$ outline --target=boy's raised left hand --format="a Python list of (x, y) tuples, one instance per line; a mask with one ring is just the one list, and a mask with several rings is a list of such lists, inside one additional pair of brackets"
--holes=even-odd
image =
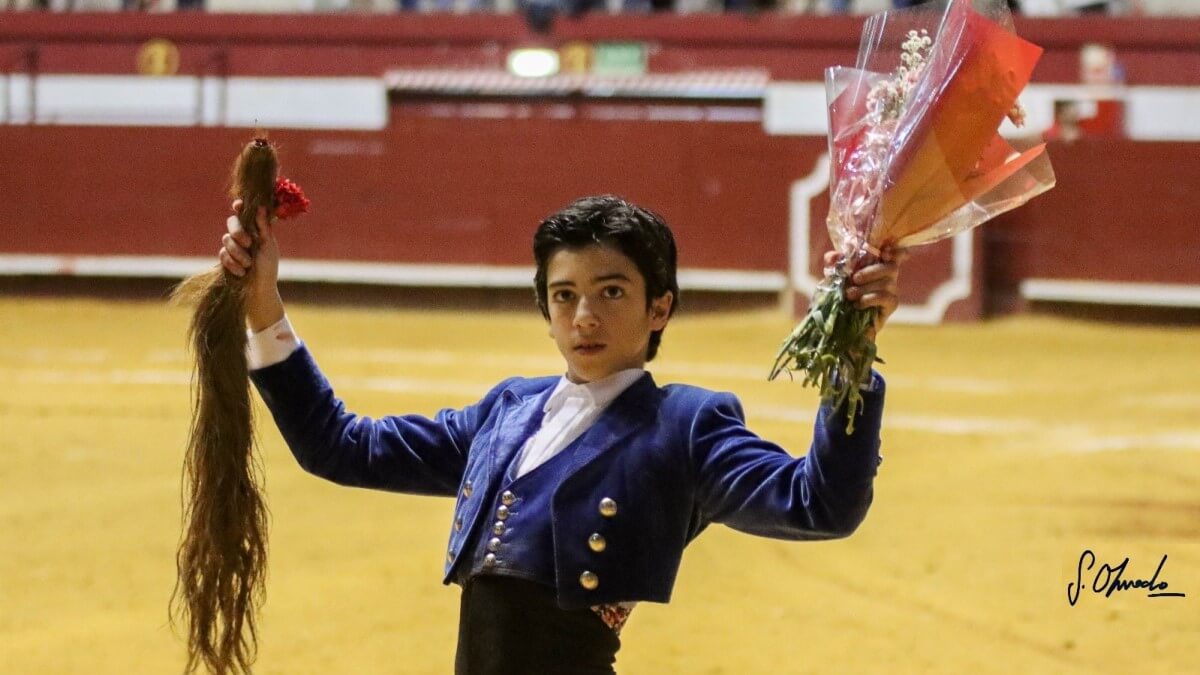
[[(855, 303), (856, 308), (863, 309), (878, 307), (879, 311), (873, 328), (869, 330), (869, 336), (873, 339), (899, 305), (898, 290), (898, 282), (900, 266), (910, 255), (907, 249), (889, 248), (882, 249), (880, 260), (866, 266), (854, 273), (846, 290), (846, 297)], [(826, 266), (832, 266), (838, 261), (839, 253), (831, 251), (826, 253), (824, 259)]]

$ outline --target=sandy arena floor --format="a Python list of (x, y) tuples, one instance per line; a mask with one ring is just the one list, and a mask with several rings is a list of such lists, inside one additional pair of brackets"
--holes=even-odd
[[(626, 629), (617, 667), (621, 675), (827, 673), (1199, 673), (1200, 649), (1200, 328), (1134, 327), (1028, 317), (971, 325), (887, 328), (880, 341), (890, 390), (874, 509), (853, 538), (827, 543), (777, 543), (714, 526), (688, 550), (671, 606), (641, 604)], [(178, 673), (184, 646), (166, 621), (179, 524), (180, 469), (189, 403), (184, 311), (154, 303), (0, 299), (0, 672), (17, 675)], [(439, 583), (451, 501), (352, 490), (325, 483), (300, 471), (267, 418), (261, 430), (272, 518), (270, 575), (257, 674), (451, 673), (458, 592)], [(559, 373), (560, 361), (537, 314), (358, 310), (292, 306), (293, 321), (352, 410), (366, 414), (423, 412), (470, 403), (505, 375)], [(740, 394), (753, 429), (800, 454), (806, 450), (816, 396), (795, 384), (763, 381), (767, 366), (791, 322), (779, 313), (684, 315), (673, 321), (653, 370), (659, 382), (683, 381)], [(1148, 598), (1145, 590), (1082, 595), (1072, 608), (1066, 590), (1085, 548), (1114, 565), (1129, 557), (1125, 578), (1150, 578), (1166, 554), (1159, 578), (1186, 598)]]

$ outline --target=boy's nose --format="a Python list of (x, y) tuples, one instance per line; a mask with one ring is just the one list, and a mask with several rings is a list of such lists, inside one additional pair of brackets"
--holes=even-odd
[(593, 327), (598, 325), (598, 319), (595, 314), (591, 311), (589, 301), (585, 298), (580, 298), (576, 308), (574, 319), (574, 324), (579, 327)]

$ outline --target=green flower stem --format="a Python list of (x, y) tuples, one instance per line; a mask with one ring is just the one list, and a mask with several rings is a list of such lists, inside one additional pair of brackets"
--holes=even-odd
[(854, 418), (863, 405), (862, 397), (859, 385), (868, 381), (872, 365), (878, 360), (875, 343), (868, 336), (878, 313), (878, 308), (859, 309), (844, 297), (849, 275), (840, 269), (824, 279), (814, 297), (806, 316), (784, 342), (776, 358), (768, 379), (773, 380), (783, 372), (804, 371), (803, 386), (817, 385), (821, 399), (837, 409), (845, 406), (847, 414), (846, 434), (854, 432)]

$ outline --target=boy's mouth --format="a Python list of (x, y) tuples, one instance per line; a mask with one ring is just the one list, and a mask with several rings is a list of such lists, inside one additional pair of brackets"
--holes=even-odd
[(593, 355), (598, 353), (606, 347), (603, 343), (591, 342), (584, 342), (574, 347), (574, 351), (578, 354), (585, 355)]

